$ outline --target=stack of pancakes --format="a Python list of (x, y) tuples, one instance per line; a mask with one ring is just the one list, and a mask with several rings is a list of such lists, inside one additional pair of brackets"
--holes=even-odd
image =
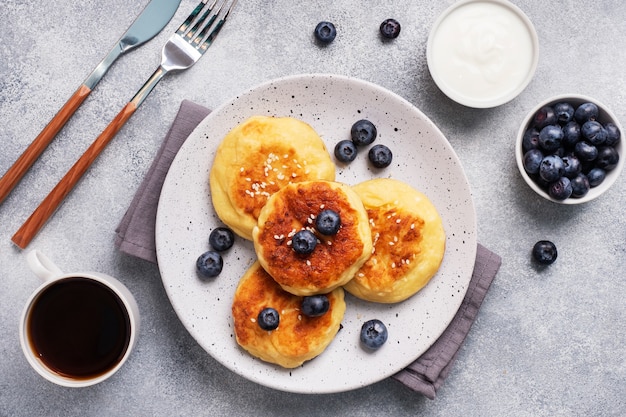
[[(212, 202), (220, 219), (242, 237), (253, 241), (258, 260), (242, 277), (235, 293), (232, 308), (236, 339), (240, 346), (255, 357), (291, 369), (318, 355), (330, 344), (339, 329), (345, 310), (344, 289), (356, 297), (373, 302), (394, 303), (407, 299), (425, 286), (439, 268), (445, 249), (445, 234), (439, 214), (427, 197), (403, 182), (387, 178), (372, 179), (352, 186), (335, 181), (335, 165), (322, 140), (311, 126), (295, 118), (255, 116), (243, 122), (228, 133), (218, 148), (210, 175)], [(325, 293), (330, 301), (330, 310), (321, 317), (306, 317), (299, 310), (302, 297)], [(315, 218), (323, 210), (332, 210), (339, 214), (342, 225), (336, 234), (328, 236), (317, 233), (314, 227)], [(312, 254), (302, 255), (293, 250), (291, 238), (300, 230), (310, 230), (316, 235), (317, 244)], [(260, 311), (268, 307), (276, 309), (280, 315), (280, 326), (273, 331), (262, 330), (256, 321)]]

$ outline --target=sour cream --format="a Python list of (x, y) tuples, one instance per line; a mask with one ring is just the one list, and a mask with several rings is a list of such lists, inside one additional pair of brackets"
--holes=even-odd
[(492, 107), (508, 102), (516, 96), (528, 85), (534, 74), (538, 60), (538, 39), (533, 25), (524, 13), (513, 4), (505, 0), (466, 0), (454, 4), (439, 17), (429, 36), (427, 51), (428, 66), (435, 83), (450, 98), (469, 107), (483, 108)]

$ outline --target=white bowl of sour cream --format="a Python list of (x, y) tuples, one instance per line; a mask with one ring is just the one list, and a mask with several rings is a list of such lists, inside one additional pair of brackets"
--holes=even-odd
[(518, 7), (506, 0), (461, 0), (451, 6), (438, 17), (429, 35), (427, 47), (427, 62), (432, 78), (443, 93), (453, 100), (463, 105), (474, 108), (489, 108), (498, 106), (515, 98), (529, 83), (534, 75), (538, 61), (539, 48), (537, 34), (531, 21)]

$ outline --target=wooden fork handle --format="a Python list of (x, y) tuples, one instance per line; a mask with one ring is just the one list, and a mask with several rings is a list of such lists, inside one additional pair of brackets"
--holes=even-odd
[(54, 117), (39, 134), (22, 154), (3, 176), (0, 180), (0, 203), (2, 203), (25, 174), (70, 118), (91, 92), (90, 88), (82, 84), (75, 92)]
[(52, 190), (15, 234), (11, 240), (19, 247), (23, 249), (28, 245), (56, 210), (94, 161), (135, 111), (137, 107), (133, 102), (129, 102), (111, 122)]

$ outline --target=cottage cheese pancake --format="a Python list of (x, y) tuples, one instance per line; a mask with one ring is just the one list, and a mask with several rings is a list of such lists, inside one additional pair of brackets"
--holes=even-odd
[[(334, 338), (338, 331), (345, 312), (344, 291), (341, 287), (327, 294), (330, 304), (329, 310), (320, 317), (309, 317), (299, 312), (302, 298), (285, 292), (262, 268), (256, 261), (241, 279), (234, 296), (232, 312), (237, 343), (252, 355), (270, 363), (274, 363), (286, 368), (294, 368), (322, 353)], [(273, 308), (279, 312), (279, 325), (274, 331), (262, 330), (257, 321), (258, 313), (268, 307)]]
[(245, 239), (251, 239), (252, 229), (255, 225), (260, 211), (271, 195), (287, 184), (301, 181), (317, 179), (334, 180), (335, 174), (335, 166), (322, 140), (310, 125), (295, 118), (255, 116), (243, 122), (231, 130), (224, 138), (216, 152), (210, 175), (211, 196), (216, 213), (224, 223)]
[(393, 303), (407, 299), (425, 286), (438, 270), (444, 256), (446, 236), (441, 219), (435, 207), (425, 195), (403, 182), (386, 178), (378, 178), (358, 184), (352, 188), (360, 197), (367, 211), (372, 234), (373, 246), (372, 255), (356, 274), (353, 280), (346, 284), (345, 289), (355, 296), (370, 301), (385, 303)]
[[(286, 291), (298, 295), (308, 295), (328, 292), (350, 280), (370, 255), (372, 248), (372, 239), (367, 214), (360, 199), (349, 186), (341, 183), (328, 181), (309, 181), (290, 184), (272, 195), (260, 213), (257, 226), (253, 230), (254, 247), (259, 261), (263, 267)], [(331, 210), (339, 214), (341, 226), (336, 234), (328, 236), (317, 233), (313, 225), (316, 217), (323, 210)], [(312, 253), (305, 255), (296, 252), (292, 246), (294, 234), (306, 228), (315, 233), (318, 242)]]

